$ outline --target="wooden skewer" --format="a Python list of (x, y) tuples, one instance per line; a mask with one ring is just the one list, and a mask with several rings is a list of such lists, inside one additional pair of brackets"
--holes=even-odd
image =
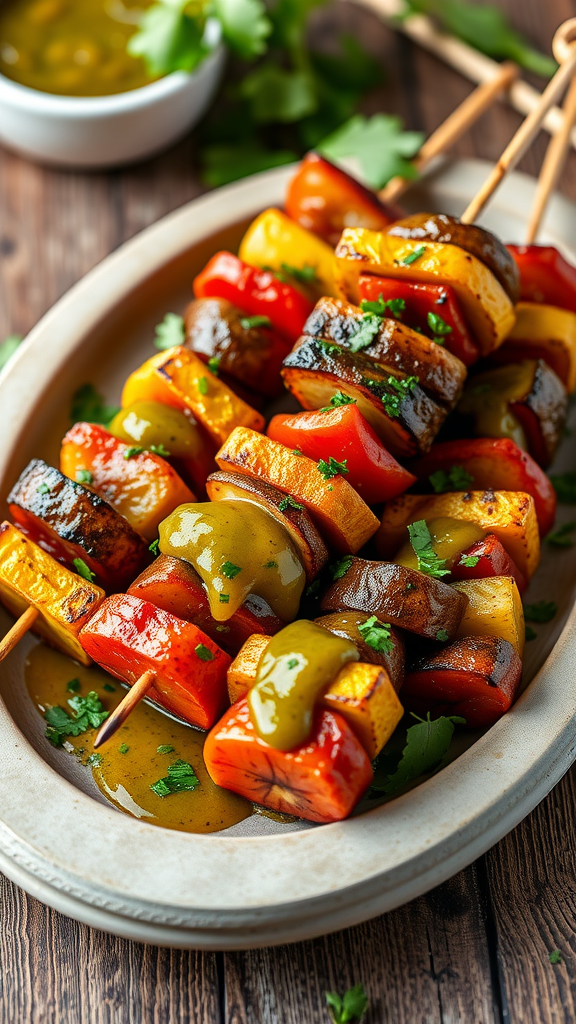
[(0, 642), (0, 663), (9, 654), (26, 633), (32, 626), (38, 617), (39, 613), (35, 607), (29, 606), (20, 616), (16, 622)]
[[(527, 244), (533, 243), (537, 235), (549, 199), (556, 187), (564, 166), (570, 145), (572, 129), (576, 121), (576, 74), (570, 83), (563, 107), (563, 124), (561, 130), (550, 140), (541, 169), (536, 192), (527, 228), (526, 239)], [(563, 36), (559, 39), (554, 38), (554, 55), (561, 62), (569, 56), (570, 47)]]
[(462, 223), (469, 224), (475, 221), (505, 176), (521, 159), (540, 129), (547, 111), (560, 97), (571, 80), (576, 70), (576, 46), (568, 45), (576, 40), (576, 18), (567, 21), (560, 26), (554, 38), (555, 50), (566, 43), (566, 48), (561, 50), (567, 54), (563, 62), (543, 93), (539, 104), (526, 118), (506, 148), (486, 181), (469, 205), (460, 219)]
[(138, 680), (134, 683), (123, 699), (110, 716), (102, 725), (94, 741), (94, 749), (98, 748), (112, 737), (122, 725), (137, 704), (143, 699), (155, 680), (155, 673), (152, 669), (142, 674)]
[[(494, 77), (478, 86), (448, 117), (430, 136), (423, 145), (412, 164), (418, 172), (423, 171), (435, 157), (447, 151), (479, 118), (512, 83), (519, 75), (519, 67), (509, 61), (500, 66)], [(379, 198), (387, 203), (397, 199), (410, 184), (409, 180), (396, 175), (379, 193)]]

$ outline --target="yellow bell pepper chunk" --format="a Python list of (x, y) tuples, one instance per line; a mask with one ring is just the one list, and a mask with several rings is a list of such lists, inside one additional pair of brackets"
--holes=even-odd
[(505, 639), (510, 642), (522, 659), (525, 641), (525, 630), (523, 606), (516, 582), (512, 577), (491, 577), (482, 579), (461, 581), (454, 584), (454, 588), (469, 598), (468, 603), (458, 630), (457, 637), (478, 636), (486, 636)]
[(474, 491), (470, 492), (456, 492), (434, 495), (404, 495), (386, 504), (380, 528), (376, 536), (376, 544), (380, 556), (386, 559), (393, 558), (407, 538), (407, 525), (419, 520), (430, 521), (434, 519), (444, 517), (473, 522), (488, 533), (495, 534), (518, 568), (530, 580), (538, 565), (540, 554), (540, 543), (538, 526), (533, 497), (523, 492), (505, 491)]
[[(391, 736), (403, 715), (403, 709), (386, 670), (381, 666), (357, 662), (351, 662), (343, 667), (320, 700), (321, 705), (342, 715), (346, 720), (366, 750), (371, 759), (377, 755)], [(270, 636), (254, 634), (245, 643), (228, 669), (227, 678), (228, 691), (231, 704), (243, 698), (255, 683), (259, 661), (270, 641)]]
[(312, 268), (315, 272), (315, 279), (310, 281), (310, 287), (318, 297), (325, 295), (336, 297), (339, 293), (336, 281), (334, 252), (325, 242), (289, 218), (278, 209), (272, 208), (265, 211), (254, 220), (243, 237), (239, 250), (239, 258), (252, 266), (269, 268), (273, 271), (285, 272), (286, 267), (301, 269)]
[(127, 379), (122, 396), (122, 406), (126, 407), (140, 401), (155, 401), (183, 410), (189, 410), (203, 426), (216, 444), (222, 445), (236, 426), (244, 426), (262, 432), (265, 422), (263, 416), (241, 399), (224, 383), (210, 372), (207, 366), (194, 353), (182, 346), (178, 346), (153, 356)]
[(543, 358), (559, 376), (570, 394), (576, 390), (576, 313), (548, 305), (525, 302), (519, 302), (516, 307), (516, 322), (506, 342), (505, 348), (510, 347), (512, 358)]
[(32, 605), (40, 613), (31, 629), (53, 646), (82, 664), (89, 665), (91, 661), (78, 640), (78, 634), (105, 597), (104, 591), (71, 571), (26, 537), (10, 523), (4, 521), (0, 526), (0, 600), (11, 613), (18, 617)]
[(511, 331), (515, 322), (514, 307), (498, 280), (480, 260), (457, 245), (400, 238), (365, 228), (345, 228), (335, 252), (338, 284), (345, 297), (357, 305), (359, 300), (358, 284), (360, 273), (366, 273), (410, 281), (449, 285), (455, 290), (464, 315), (484, 356), (499, 347)]

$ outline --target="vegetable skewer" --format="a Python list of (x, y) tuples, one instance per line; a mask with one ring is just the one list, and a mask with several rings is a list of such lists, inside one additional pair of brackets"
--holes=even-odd
[(147, 669), (132, 686), (120, 703), (101, 727), (94, 740), (94, 748), (97, 749), (111, 738), (123, 724), (137, 704), (145, 697), (155, 680), (155, 672)]

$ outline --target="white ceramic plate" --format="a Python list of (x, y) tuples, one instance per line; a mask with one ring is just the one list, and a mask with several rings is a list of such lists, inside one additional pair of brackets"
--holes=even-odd
[[(572, 551), (548, 549), (529, 595), (558, 601), (560, 613), (527, 648), (526, 679), (535, 678), (511, 712), (436, 777), (388, 804), (339, 824), (286, 830), (253, 817), (248, 828), (201, 836), (164, 830), (127, 817), (101, 801), (86, 772), (44, 740), (42, 722), (25, 691), (22, 668), (32, 639), (25, 640), (0, 669), (0, 869), (33, 895), (74, 918), (129, 938), (173, 946), (230, 949), (300, 940), (360, 922), (419, 895), (467, 865), (511, 829), (548, 793), (573, 761), (576, 738), (576, 612), (570, 611), (574, 599), (575, 561)], [(30, 457), (41, 455), (56, 462), (59, 439), (66, 430), (70, 395), (78, 385), (90, 379), (116, 399), (123, 378), (151, 352), (152, 329), (167, 309), (181, 310), (190, 294), (190, 280), (212, 252), (239, 239), (243, 223), (267, 205), (281, 204), (290, 169), (281, 169), (243, 181), (188, 204), (123, 246), (83, 279), (37, 324), (0, 383), (0, 493), (3, 497)], [(460, 213), (489, 171), (487, 163), (462, 160), (441, 168), (411, 191), (409, 207)], [(535, 183), (525, 176), (513, 175), (499, 192), (484, 221), (505, 239), (520, 242)], [(576, 207), (558, 196), (552, 203), (545, 236), (576, 261)], [(566, 441), (562, 457), (570, 469), (570, 441)]]

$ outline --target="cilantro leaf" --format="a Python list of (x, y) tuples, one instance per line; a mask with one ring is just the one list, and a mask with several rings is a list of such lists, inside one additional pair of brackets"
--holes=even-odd
[(149, 550), (156, 558), (159, 554), (159, 538), (156, 538), (149, 546)]
[(199, 785), (199, 781), (191, 765), (180, 759), (168, 766), (167, 772), (167, 776), (150, 785), (150, 787), (158, 796), (163, 797), (176, 793), (193, 790)]
[(81, 685), (80, 681), (77, 677), (68, 682), (66, 686), (66, 690), (71, 693), (77, 693), (80, 691)]
[(446, 559), (440, 559), (434, 550), (431, 535), (424, 519), (413, 523), (408, 526), (408, 531), (411, 545), (417, 557), (418, 569), (434, 578), (439, 579), (451, 573), (446, 567)]
[(141, 454), (144, 450), (143, 446), (133, 445), (125, 449), (123, 457), (125, 460), (129, 460), (135, 456)]
[(417, 723), (407, 729), (406, 744), (396, 771), (381, 781), (377, 777), (372, 787), (389, 795), (396, 793), (408, 783), (422, 775), (430, 772), (440, 764), (448, 751), (453, 734), (455, 724), (465, 724), (465, 719), (457, 716), (441, 716), (431, 721), (429, 711), (426, 719), (419, 719), (417, 715), (412, 716), (418, 719)]
[(368, 312), (363, 315), (362, 320), (357, 322), (357, 328), (350, 340), (349, 349), (353, 352), (357, 352), (369, 346), (377, 335), (382, 323), (382, 318), (378, 315)]
[(480, 560), (479, 556), (467, 556), (463, 553), (458, 564), (465, 567), (470, 568), (474, 568)]
[(567, 504), (576, 504), (576, 472), (573, 471), (557, 475), (551, 475), (550, 479), (556, 492), (559, 502)]
[(320, 409), (319, 412), (326, 412), (338, 407), (350, 404), (356, 404), (357, 400), (344, 393), (339, 391), (330, 400), (330, 404), (327, 406)]
[(207, 367), (214, 376), (218, 376), (220, 363), (220, 358), (213, 356), (208, 359)]
[(359, 1024), (364, 1016), (368, 1008), (368, 1001), (363, 984), (361, 983), (346, 991), (342, 997), (337, 992), (326, 992), (325, 997), (331, 1019), (334, 1024), (351, 1024), (355, 1022)]
[(272, 62), (266, 62), (258, 67), (243, 79), (239, 90), (242, 97), (249, 101), (255, 121), (262, 124), (274, 122), (287, 123), (297, 122), (306, 116), (315, 112), (318, 103), (313, 79), (308, 70), (288, 70)]
[(128, 40), (127, 50), (130, 55), (143, 59), (150, 74), (154, 76), (164, 75), (180, 70), (189, 72), (195, 69), (211, 50), (203, 41), (204, 31), (203, 19), (185, 13), (189, 0), (160, 0), (146, 9), (140, 19), (137, 32)]
[(236, 565), (230, 561), (225, 561), (221, 567), (220, 570), (225, 577), (232, 580), (242, 571), (242, 568)]
[(556, 603), (552, 601), (541, 600), (535, 603), (524, 606), (524, 615), (526, 620), (530, 622), (542, 623), (546, 623), (552, 620), (558, 611)]
[(371, 313), (382, 318), (386, 316), (388, 310), (392, 317), (398, 319), (405, 310), (406, 304), (405, 300), (401, 298), (395, 298), (384, 300), (381, 293), (376, 301), (364, 300), (360, 301), (360, 308), (366, 313)]
[(99, 728), (110, 712), (104, 711), (96, 692), (92, 691), (85, 696), (76, 695), (67, 701), (74, 713), (74, 717), (70, 716), (65, 710), (57, 706), (48, 708), (44, 715), (47, 725), (46, 736), (54, 746), (61, 746), (66, 736), (78, 736), (92, 729)]
[(346, 555), (329, 566), (329, 572), (332, 580), (336, 581), (344, 576), (352, 565), (353, 557), (352, 555)]
[(262, 315), (253, 315), (255, 316), (244, 317), (240, 319), (240, 323), (243, 329), (248, 330), (261, 327), (270, 328), (272, 325), (269, 317)]
[(366, 644), (376, 651), (382, 653), (390, 653), (394, 648), (394, 643), (390, 636), (391, 628), (389, 623), (381, 623), (374, 614), (363, 623), (358, 625), (358, 631)]
[(80, 558), (75, 558), (72, 563), (76, 572), (84, 579), (91, 583), (95, 578), (95, 573), (92, 572), (84, 560)]
[(194, 649), (196, 654), (200, 660), (207, 662), (214, 660), (214, 655), (210, 649), (200, 642)]
[(279, 511), (283, 512), (289, 509), (303, 510), (304, 506), (296, 501), (291, 495), (286, 495), (280, 502), (278, 506)]
[(15, 334), (6, 338), (0, 345), (0, 370), (2, 370), (13, 356), (23, 340), (23, 337)]
[(108, 716), (109, 712), (104, 710), (96, 692), (91, 691), (85, 696), (78, 694), (68, 700), (69, 705), (75, 713), (78, 720), (85, 716), (91, 728), (97, 729)]
[(79, 469), (76, 471), (75, 478), (76, 482), (87, 485), (91, 485), (93, 481), (93, 476), (92, 472), (86, 469)]
[(576, 521), (572, 521), (564, 524), (548, 535), (546, 539), (548, 544), (554, 547), (560, 547), (562, 548), (575, 546), (576, 540), (571, 536), (576, 529)]
[(119, 749), (119, 753), (124, 755), (128, 753), (130, 748), (125, 742), (121, 743), (118, 749)]
[[(384, 392), (381, 396), (381, 400), (388, 416), (392, 418), (397, 418), (400, 414), (402, 401), (412, 392), (418, 383), (419, 378), (414, 376), (409, 376), (405, 378), (397, 378), (393, 376), (389, 376), (385, 382), (380, 382), (375, 386), (378, 388), (385, 388)], [(375, 382), (366, 381), (368, 387)]]
[(214, 12), (221, 25), (223, 38), (227, 45), (243, 60), (250, 60), (264, 53), (266, 49), (266, 40), (272, 30), (272, 25), (266, 14), (266, 6), (259, 0), (213, 0)]
[[(317, 271), (315, 267), (306, 263), (299, 267), (285, 263), (281, 263), (281, 268), (284, 274), (302, 284), (312, 284), (318, 281)], [(280, 280), (282, 280), (280, 274), (277, 274)]]
[(172, 753), (175, 749), (173, 745), (169, 744), (161, 744), (157, 749), (157, 753), (164, 754)]
[(154, 343), (156, 348), (163, 351), (183, 344), (185, 339), (185, 329), (183, 317), (172, 312), (167, 312), (160, 324), (155, 327), (155, 338)]
[(429, 311), (427, 315), (427, 323), (434, 336), (434, 340), (437, 341), (452, 333), (452, 327), (445, 322), (441, 316), (431, 311)]
[(77, 389), (73, 396), (70, 411), (70, 418), (73, 423), (84, 421), (97, 424), (107, 425), (120, 410), (118, 406), (110, 406), (106, 404), (101, 394), (96, 390), (92, 384), (84, 384)]
[(206, 396), (208, 393), (209, 387), (208, 380), (205, 376), (201, 376), (198, 380), (198, 389), (201, 395)]
[(424, 135), (419, 132), (403, 132), (401, 119), (392, 115), (376, 114), (370, 118), (357, 114), (325, 139), (316, 147), (321, 154), (336, 162), (346, 157), (353, 157), (358, 164), (365, 180), (372, 188), (380, 189), (392, 178), (398, 175), (407, 180), (417, 177), (417, 171), (408, 158), (414, 157), (424, 140)]
[(437, 631), (436, 635), (436, 639), (440, 642), (446, 643), (449, 639), (449, 635), (446, 629), (442, 628)]
[(148, 449), (151, 453), (158, 455), (162, 457), (167, 458), (171, 456), (171, 452), (161, 443), (157, 445), (150, 445)]
[(473, 476), (467, 472), (464, 468), (458, 465), (453, 465), (448, 472), (442, 470), (438, 470), (429, 476), (429, 480), (433, 488), (436, 493), (443, 493), (451, 491), (468, 490), (474, 481)]
[(318, 462), (318, 470), (324, 479), (325, 480), (331, 479), (340, 474), (347, 474), (349, 471), (347, 467), (347, 459), (345, 459), (341, 462), (336, 461), (331, 455), (327, 461), (320, 459)]

